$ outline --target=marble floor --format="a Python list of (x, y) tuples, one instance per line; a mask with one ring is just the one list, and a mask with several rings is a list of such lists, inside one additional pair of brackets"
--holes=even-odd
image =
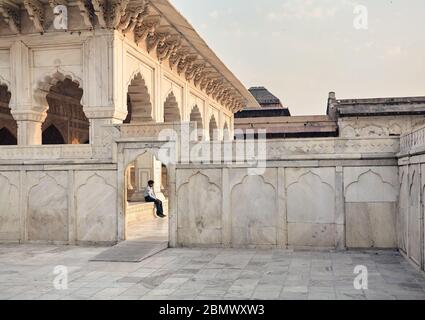
[[(304, 251), (278, 250), (194, 249), (168, 249), (139, 263), (89, 262), (90, 258), (102, 252), (106, 248), (29, 245), (0, 245), (0, 299), (183, 299), (288, 299), (292, 300), (317, 299), (352, 299), (425, 300), (425, 276), (413, 267), (395, 251), (310, 252)], [(356, 290), (352, 282), (356, 276), (353, 272), (357, 265), (367, 266), (368, 272), (368, 290)], [(57, 290), (54, 286), (54, 268), (59, 265), (67, 268), (67, 290)]]
[(168, 217), (164, 218), (156, 218), (148, 221), (133, 223), (128, 227), (127, 234), (127, 241), (168, 241), (169, 237), (168, 236)]

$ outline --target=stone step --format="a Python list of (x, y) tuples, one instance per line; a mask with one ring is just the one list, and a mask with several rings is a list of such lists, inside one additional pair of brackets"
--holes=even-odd
[(137, 263), (142, 261), (168, 248), (168, 242), (164, 241), (141, 241), (134, 240), (130, 241), (125, 241), (115, 246), (104, 251), (89, 261), (106, 262), (132, 262)]

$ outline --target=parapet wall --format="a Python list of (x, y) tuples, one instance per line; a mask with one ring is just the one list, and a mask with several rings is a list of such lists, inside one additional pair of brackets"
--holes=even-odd
[[(397, 248), (395, 224), (399, 191), (397, 155), (400, 149), (398, 137), (388, 138), (334, 138), (275, 140), (265, 143), (245, 141), (221, 142), (194, 142), (185, 146), (176, 140), (177, 163), (169, 165), (170, 246), (254, 247), (361, 248)], [(158, 151), (165, 145), (173, 145), (170, 141), (158, 139), (158, 130), (167, 129), (167, 124), (163, 124), (158, 128), (129, 125), (105, 127), (104, 144), (97, 146), (60, 146), (0, 147), (0, 220), (0, 241), (84, 244), (89, 243), (115, 243), (125, 239), (125, 169), (130, 162), (147, 151), (161, 159)], [(208, 156), (214, 160), (214, 150), (220, 150), (220, 161), (208, 161), (203, 157), (192, 159), (187, 156), (208, 149), (212, 152)], [(182, 137), (185, 131), (181, 130), (177, 136)], [(142, 131), (146, 137), (140, 139)]]

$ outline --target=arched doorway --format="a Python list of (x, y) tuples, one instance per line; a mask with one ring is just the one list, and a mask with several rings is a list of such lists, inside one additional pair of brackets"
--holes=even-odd
[(218, 141), (219, 139), (219, 137), (218, 126), (214, 115), (212, 115), (210, 119), (209, 126), (209, 133), (210, 141)]
[(10, 111), (9, 104), (11, 98), (11, 94), (8, 90), (8, 86), (0, 84), (0, 145), (17, 145), (17, 129), (16, 122), (13, 118)]
[(131, 82), (128, 88), (127, 100), (128, 112), (127, 118), (124, 121), (124, 123), (140, 124), (153, 121), (152, 112), (152, 105), (150, 96), (145, 82), (141, 74), (139, 72)]
[(65, 144), (65, 141), (61, 133), (56, 127), (56, 126), (52, 124), (48, 128), (43, 131), (42, 137), (42, 141), (43, 145), (48, 145)]
[[(159, 161), (154, 155), (146, 151), (139, 155), (131, 162), (127, 166), (125, 170), (124, 210), (125, 222), (125, 240), (141, 242), (169, 242), (169, 226), (168, 177), (166, 166)], [(154, 203), (145, 202), (145, 191), (149, 180), (155, 181), (154, 188), (155, 197), (162, 201), (164, 213), (167, 217), (163, 218), (157, 216), (157, 210)]]
[(164, 104), (164, 121), (165, 123), (174, 122), (179, 122), (181, 121), (181, 117), (179, 108), (177, 100), (173, 92), (170, 92)]
[(51, 86), (47, 94), (46, 98), (48, 105), (47, 117), (42, 126), (43, 134), (43, 144), (82, 144), (89, 143), (89, 122), (84, 113), (81, 103), (83, 92), (78, 83), (68, 78), (64, 78)]
[(17, 144), (17, 140), (15, 136), (6, 128), (2, 128), (1, 130), (0, 128), (0, 145), (15, 145)]
[(195, 105), (192, 109), (191, 113), (190, 114), (190, 121), (192, 122), (196, 122), (197, 124), (197, 133), (198, 139), (200, 142), (203, 138), (203, 122), (202, 115), (197, 105)]

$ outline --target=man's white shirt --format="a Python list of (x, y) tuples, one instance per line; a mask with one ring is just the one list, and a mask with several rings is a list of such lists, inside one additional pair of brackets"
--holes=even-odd
[(156, 200), (156, 197), (154, 192), (153, 187), (147, 186), (144, 193), (144, 197), (148, 197), (148, 196)]

